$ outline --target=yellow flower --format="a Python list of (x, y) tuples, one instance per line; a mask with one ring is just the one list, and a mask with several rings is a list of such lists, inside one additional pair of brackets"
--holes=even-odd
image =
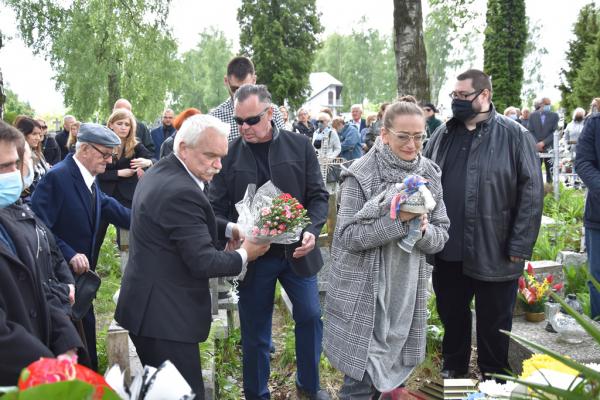
[(556, 371), (564, 373), (569, 375), (578, 376), (578, 371), (574, 369), (569, 367), (561, 362), (548, 355), (544, 354), (534, 354), (533, 356), (523, 362), (523, 369), (522, 374), (518, 377), (521, 379), (526, 379), (537, 371), (541, 369), (547, 369)]

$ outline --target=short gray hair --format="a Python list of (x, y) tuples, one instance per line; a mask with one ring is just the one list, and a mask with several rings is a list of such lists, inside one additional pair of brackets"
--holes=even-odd
[(227, 139), (230, 129), (230, 125), (213, 116), (206, 114), (197, 114), (186, 119), (179, 130), (177, 131), (174, 142), (174, 153), (179, 156), (179, 147), (182, 142), (193, 148), (207, 129), (213, 129)]
[(351, 110), (355, 109), (359, 109), (362, 113), (363, 109), (363, 108), (361, 104), (354, 104), (351, 106)]
[(252, 95), (256, 95), (261, 103), (271, 104), (271, 95), (266, 86), (265, 85), (245, 84), (240, 87), (235, 93), (234, 98), (236, 102), (243, 102)]
[(70, 119), (74, 120), (75, 122), (76, 120), (76, 118), (72, 115), (65, 115), (63, 119), (63, 123)]

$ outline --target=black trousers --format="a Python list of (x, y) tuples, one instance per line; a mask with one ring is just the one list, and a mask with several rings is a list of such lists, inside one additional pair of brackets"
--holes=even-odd
[(475, 298), (476, 325), (477, 337), (478, 365), (482, 373), (505, 373), (510, 370), (508, 362), (508, 354), (509, 338), (506, 334), (500, 333), (500, 329), (510, 331), (512, 327), (512, 318), (518, 284), (518, 280), (499, 282), (483, 281), (471, 278), (462, 273), (462, 262), (448, 262), (436, 258), (436, 265), (433, 272), (432, 280), (436, 298), (437, 309), (445, 329), (442, 347), (442, 352), (444, 363), (443, 368), (456, 371), (461, 374), (468, 372), (471, 348), (472, 315), (470, 309), (470, 302)]
[(91, 367), (94, 371), (98, 371), (98, 362), (96, 344), (96, 323), (93, 305), (92, 305), (85, 316), (82, 319), (82, 323), (87, 347), (87, 351), (90, 359)]
[(187, 343), (140, 336), (128, 333), (135, 346), (142, 365), (149, 365), (158, 368), (165, 360), (170, 360), (178, 370), (190, 386), (196, 395), (196, 399), (201, 400), (205, 399), (199, 348), (199, 343)]
[(545, 165), (546, 173), (546, 183), (552, 184), (553, 180), (553, 176), (552, 172), (553, 164), (553, 159), (551, 158), (545, 158), (541, 159), (541, 165)]

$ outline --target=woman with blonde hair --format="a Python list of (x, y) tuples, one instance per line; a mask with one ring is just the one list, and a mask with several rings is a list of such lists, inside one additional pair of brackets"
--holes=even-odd
[[(132, 200), (138, 181), (143, 175), (145, 170), (154, 164), (153, 154), (136, 138), (136, 119), (128, 109), (114, 109), (107, 122), (107, 126), (117, 134), (121, 140), (121, 145), (116, 148), (116, 155), (106, 166), (105, 172), (96, 176), (100, 189), (107, 195), (114, 198), (126, 207), (131, 208)], [(94, 259), (98, 260), (99, 253), (109, 222), (103, 218), (97, 231)]]
[(75, 153), (75, 146), (77, 142), (77, 135), (79, 131), (81, 125), (81, 121), (74, 121), (71, 125), (69, 131), (69, 136), (67, 142), (67, 148), (69, 151), (69, 153)]

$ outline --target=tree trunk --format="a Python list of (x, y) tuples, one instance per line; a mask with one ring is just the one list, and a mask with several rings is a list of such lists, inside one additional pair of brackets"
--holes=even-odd
[(108, 75), (108, 83), (107, 87), (108, 91), (108, 103), (107, 105), (109, 109), (109, 114), (114, 104), (117, 100), (121, 98), (120, 77), (119, 73), (113, 69)]
[(426, 67), (426, 53), (423, 36), (423, 24), (421, 0), (394, 0), (394, 41), (396, 61), (397, 78), (397, 90), (399, 96), (406, 95), (413, 95), (420, 101), (430, 101), (429, 82)]

